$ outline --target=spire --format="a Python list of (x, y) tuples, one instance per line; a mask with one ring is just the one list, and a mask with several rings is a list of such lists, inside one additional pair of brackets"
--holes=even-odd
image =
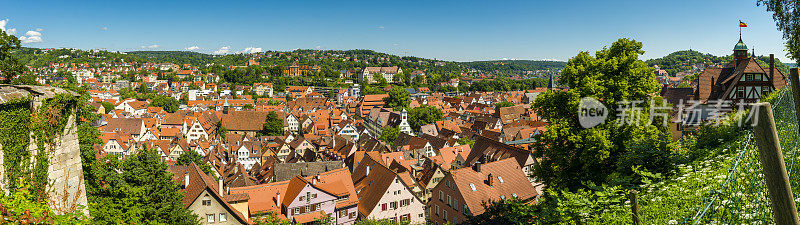
[(552, 72), (549, 76), (548, 86), (548, 90), (553, 90), (554, 88), (554, 82)]

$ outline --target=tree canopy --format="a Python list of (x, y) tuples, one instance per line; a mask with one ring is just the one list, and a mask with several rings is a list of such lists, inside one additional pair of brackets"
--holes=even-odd
[(385, 103), (384, 107), (388, 108), (392, 108), (396, 110), (400, 110), (400, 108), (408, 108), (411, 101), (410, 97), (410, 93), (406, 90), (400, 87), (394, 87), (388, 92), (388, 96), (383, 99)]
[(419, 107), (414, 108), (408, 111), (408, 121), (412, 129), (417, 132), (419, 131), (421, 126), (425, 125), (441, 120), (443, 116), (443, 112), (439, 109), (435, 107), (427, 105), (424, 105)]
[(124, 223), (129, 224), (143, 223), (148, 224), (198, 224), (199, 218), (189, 210), (185, 208), (182, 202), (183, 196), (180, 192), (181, 188), (172, 179), (172, 174), (167, 171), (168, 166), (162, 162), (160, 157), (154, 150), (145, 149), (122, 160), (113, 156), (107, 157), (93, 166), (93, 171), (98, 179), (98, 183), (105, 184), (89, 195), (91, 215), (97, 223), (108, 224)]
[(179, 101), (174, 98), (158, 95), (157, 95), (151, 99), (150, 106), (163, 108), (166, 112), (171, 113), (173, 113), (178, 110), (180, 105)]
[(183, 153), (177, 158), (176, 163), (178, 165), (191, 165), (191, 163), (195, 163), (204, 173), (214, 176), (211, 166), (206, 162), (200, 154), (193, 150), (188, 150)]
[(281, 119), (277, 113), (273, 111), (270, 111), (267, 115), (265, 122), (262, 126), (263, 126), (262, 132), (264, 135), (273, 136), (283, 135), (283, 119)]
[(800, 5), (800, 1), (796, 0), (758, 0), (756, 4), (766, 6), (768, 12), (773, 12), (773, 18), (779, 31), (783, 32), (783, 38), (787, 41), (786, 45), (788, 52), (787, 56), (793, 59), (797, 62), (800, 62), (800, 18), (798, 17)]
[(381, 132), (380, 139), (390, 145), (396, 140), (399, 134), (399, 129), (394, 127), (388, 126), (384, 126), (386, 127), (383, 127)]
[(7, 34), (4, 30), (0, 30), (0, 74), (2, 74), (5, 79), (4, 82), (7, 83), (13, 80), (13, 78), (24, 73), (27, 69), (16, 57), (12, 56), (11, 51), (20, 48), (20, 43), (19, 39), (15, 36)]
[(494, 105), (498, 108), (509, 107), (516, 105), (514, 103), (507, 101), (502, 101), (504, 102), (499, 102)]
[(533, 106), (537, 113), (549, 122), (547, 130), (541, 134), (533, 145), (535, 157), (543, 159), (535, 168), (535, 175), (550, 187), (574, 190), (585, 187), (586, 183), (592, 182), (598, 184), (611, 183), (621, 185), (636, 182), (636, 175), (631, 171), (637, 168), (655, 173), (671, 171), (669, 137), (664, 128), (648, 124), (648, 105), (642, 104), (638, 106), (643, 108), (637, 124), (631, 123), (621, 123), (613, 115), (608, 117), (604, 123), (590, 129), (582, 128), (578, 120), (578, 108), (581, 97), (592, 97), (600, 100), (613, 111), (622, 100), (648, 100), (649, 95), (659, 90), (653, 70), (637, 57), (643, 53), (641, 42), (623, 38), (613, 43), (610, 48), (605, 48), (599, 51), (593, 56), (585, 51), (570, 59), (561, 75), (561, 83), (569, 87), (567, 91), (553, 91), (544, 93), (538, 96)]

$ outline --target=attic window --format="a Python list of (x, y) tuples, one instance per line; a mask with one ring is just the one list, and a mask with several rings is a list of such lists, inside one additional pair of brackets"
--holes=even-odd
[(503, 181), (502, 177), (499, 176), (497, 177), (500, 183), (504, 183), (504, 179)]
[(475, 187), (474, 183), (470, 183), (469, 185), (472, 191), (476, 191), (476, 187)]

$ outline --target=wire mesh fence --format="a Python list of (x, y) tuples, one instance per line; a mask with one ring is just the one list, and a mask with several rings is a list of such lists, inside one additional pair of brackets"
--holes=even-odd
[[(747, 130), (744, 138), (737, 147), (735, 157), (731, 162), (724, 180), (716, 187), (710, 190), (695, 214), (690, 218), (682, 219), (682, 224), (774, 224), (770, 202), (767, 188), (759, 159), (758, 150), (751, 130)], [(796, 205), (800, 200), (800, 168), (795, 162), (800, 163), (800, 156), (797, 152), (798, 142), (798, 124), (791, 87), (788, 86), (778, 91), (772, 106), (775, 123), (794, 196)]]

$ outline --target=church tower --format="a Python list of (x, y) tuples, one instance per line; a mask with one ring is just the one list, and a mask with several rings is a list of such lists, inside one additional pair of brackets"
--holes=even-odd
[(736, 67), (739, 63), (744, 61), (748, 59), (748, 47), (745, 45), (740, 37), (739, 41), (738, 42), (735, 46), (733, 50), (734, 52), (734, 61)]

